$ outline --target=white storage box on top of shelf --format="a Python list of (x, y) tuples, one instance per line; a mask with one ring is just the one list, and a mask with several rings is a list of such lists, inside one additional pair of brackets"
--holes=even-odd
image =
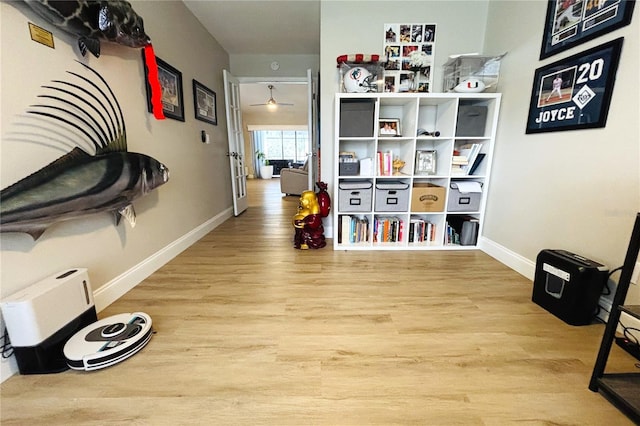
[[(482, 235), (484, 216), (501, 95), (496, 93), (337, 93), (335, 109), (334, 182), (336, 206), (333, 210), (334, 226), (334, 249), (349, 250), (460, 250), (477, 249), (478, 236)], [(347, 154), (362, 161), (359, 176), (340, 173), (340, 157)], [(401, 134), (390, 136), (374, 131), (382, 121), (396, 121)], [(346, 225), (360, 229), (358, 238), (341, 238), (339, 232), (346, 230)], [(475, 164), (473, 150), (484, 158), (477, 174), (465, 171)], [(396, 160), (405, 167), (390, 169), (385, 158)], [(380, 233), (380, 226), (387, 226), (394, 231), (388, 235)], [(365, 160), (370, 161), (373, 167), (362, 168)], [(469, 191), (467, 186), (477, 186), (480, 190)], [(421, 158), (426, 152), (431, 157)]]
[(499, 77), (500, 61), (505, 54), (498, 56), (484, 56), (475, 54), (455, 55), (450, 56), (450, 58), (444, 65), (444, 77), (443, 90), (449, 92), (496, 92), (497, 85)]

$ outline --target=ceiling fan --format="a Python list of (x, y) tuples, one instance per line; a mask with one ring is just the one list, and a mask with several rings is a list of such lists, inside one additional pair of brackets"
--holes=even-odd
[(273, 92), (274, 86), (270, 84), (268, 86), (270, 93), (270, 97), (265, 103), (257, 104), (251, 104), (251, 106), (263, 106), (265, 105), (270, 107), (283, 106), (292, 106), (295, 104), (289, 103), (284, 103), (276, 102), (276, 101), (273, 97), (272, 90)]

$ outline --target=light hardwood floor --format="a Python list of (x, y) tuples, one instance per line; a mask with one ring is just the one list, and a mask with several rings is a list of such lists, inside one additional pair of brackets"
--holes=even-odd
[[(13, 376), (1, 385), (1, 420), (3, 425), (101, 425), (105, 424), (176, 425), (379, 425), (402, 424), (431, 425), (624, 425), (632, 423), (600, 395), (587, 390), (588, 383), (604, 326), (571, 327), (531, 302), (532, 283), (480, 251), (448, 252), (334, 252), (330, 246), (319, 250), (302, 251), (293, 249), (291, 219), (296, 210), (297, 197), (282, 197), (276, 180), (250, 182), (250, 209), (237, 218), (230, 219), (102, 312), (100, 318), (124, 312), (143, 311), (152, 317), (156, 334), (141, 352), (117, 366), (90, 373), (71, 371), (53, 375)], [(610, 371), (633, 369), (634, 359), (614, 346)]]

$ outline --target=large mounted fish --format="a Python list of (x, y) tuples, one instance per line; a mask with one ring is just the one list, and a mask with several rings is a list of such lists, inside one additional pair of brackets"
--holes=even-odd
[[(53, 80), (51, 84), (43, 86), (48, 91), (40, 97), (44, 103), (33, 105), (26, 112), (36, 115), (46, 122), (51, 120), (73, 132), (82, 134), (82, 139), (72, 151), (29, 176), (0, 191), (0, 232), (21, 232), (30, 234), (36, 240), (52, 224), (106, 211), (111, 212), (116, 216), (116, 225), (123, 216), (134, 226), (135, 216), (132, 201), (146, 194), (169, 180), (169, 172), (166, 166), (153, 158), (143, 154), (127, 152), (126, 129), (123, 115), (117, 99), (103, 77), (87, 65), (81, 64), (99, 81), (95, 81), (75, 72), (67, 71), (73, 77), (72, 81)], [(95, 154), (83, 150), (84, 145), (91, 147)]]
[(100, 57), (100, 39), (139, 49), (152, 43), (145, 31), (142, 17), (136, 14), (129, 2), (123, 1), (106, 1), (84, 0), (71, 1), (59, 0), (25, 0), (25, 3), (39, 15), (47, 21), (68, 33), (78, 37), (78, 46), (84, 57), (88, 49), (96, 57)]
[(48, 22), (68, 33), (78, 37), (78, 46), (83, 57), (89, 51), (96, 57), (100, 57), (100, 39), (134, 48), (144, 48), (147, 67), (149, 74), (148, 78), (152, 91), (153, 114), (158, 119), (164, 119), (161, 103), (161, 89), (157, 74), (157, 65), (150, 37), (145, 33), (143, 19), (133, 9), (129, 2), (120, 0), (113, 1), (95, 0), (23, 0), (29, 7)]

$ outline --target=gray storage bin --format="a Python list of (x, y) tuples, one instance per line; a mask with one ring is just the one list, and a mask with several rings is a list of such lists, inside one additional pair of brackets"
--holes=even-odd
[(372, 201), (373, 185), (371, 181), (341, 181), (338, 186), (339, 197), (338, 198), (338, 212), (367, 212), (371, 210)]
[(407, 211), (408, 209), (409, 195), (409, 184), (401, 181), (389, 181), (387, 182), (380, 182), (376, 183), (375, 208), (375, 212), (390, 212)]
[(339, 175), (342, 176), (357, 176), (359, 173), (359, 161), (355, 161), (357, 162), (340, 162), (339, 165)]
[[(482, 192), (461, 192), (456, 182), (450, 182), (450, 189), (447, 204), (447, 211), (452, 212), (475, 212), (479, 211), (482, 197)], [(483, 186), (481, 182), (479, 186)]]
[(375, 101), (371, 99), (342, 99), (340, 103), (340, 128), (339, 133), (340, 137), (373, 137), (374, 127)]
[(485, 136), (485, 132), (487, 117), (488, 107), (479, 105), (460, 105), (458, 112), (456, 132), (456, 136), (461, 137), (481, 137)]

